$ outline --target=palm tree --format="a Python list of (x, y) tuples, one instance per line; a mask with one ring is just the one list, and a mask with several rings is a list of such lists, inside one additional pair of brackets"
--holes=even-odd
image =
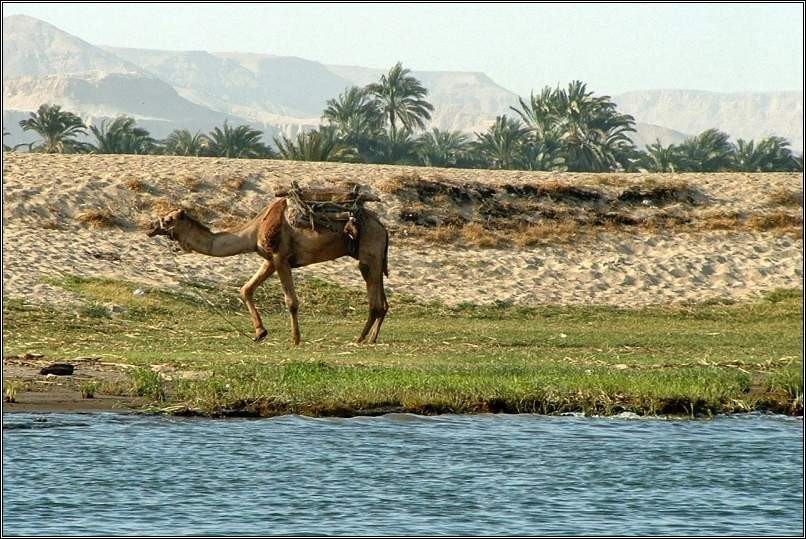
[(794, 164), (795, 168), (795, 171), (799, 172), (803, 172), (804, 170), (804, 157), (802, 152), (800, 155), (797, 155), (793, 157)]
[(540, 171), (563, 171), (567, 170), (564, 148), (560, 140), (555, 135), (541, 140), (531, 134), (527, 134), (527, 138), (521, 146), (518, 160), (520, 167), (527, 170)]
[(754, 141), (747, 142), (742, 139), (738, 140), (735, 147), (734, 164), (734, 170), (745, 172), (797, 171), (798, 167), (796, 159), (789, 148), (789, 142), (782, 137), (772, 136), (760, 141), (756, 147)]
[(649, 172), (676, 172), (680, 167), (680, 157), (677, 146), (671, 144), (665, 148), (658, 138), (655, 143), (650, 145), (646, 145), (646, 153), (643, 154), (642, 164)]
[(32, 130), (39, 134), (44, 140), (38, 148), (47, 153), (67, 153), (81, 149), (82, 144), (73, 138), (79, 135), (86, 135), (86, 129), (81, 119), (76, 115), (70, 112), (62, 111), (60, 105), (41, 104), (36, 113), (30, 113), (30, 118), (18, 122), (24, 131)]
[(210, 142), (209, 149), (212, 154), (219, 157), (240, 158), (272, 157), (274, 153), (259, 140), (263, 137), (261, 132), (246, 125), (241, 125), (232, 129), (225, 121), (222, 129), (215, 127), (210, 133), (209, 138)]
[(93, 147), (93, 152), (101, 154), (148, 154), (154, 149), (155, 141), (145, 129), (136, 127), (135, 119), (121, 114), (107, 126), (106, 120), (102, 121), (100, 127), (93, 125), (89, 127), (98, 142)]
[(207, 136), (198, 132), (192, 135), (188, 129), (177, 129), (172, 132), (163, 142), (165, 153), (170, 155), (193, 156), (200, 156), (206, 151), (210, 143)]
[(678, 146), (679, 154), (682, 160), (681, 165), (685, 171), (700, 172), (714, 172), (730, 170), (733, 166), (734, 154), (734, 147), (729, 141), (729, 135), (715, 128), (711, 128), (694, 137), (687, 139)]
[(339, 136), (345, 139), (370, 134), (375, 134), (382, 129), (384, 121), (384, 114), (381, 110), (379, 102), (371, 97), (365, 89), (354, 86), (347, 89), (335, 99), (331, 99), (326, 102), (326, 107), (323, 113), (323, 117), (329, 124), (337, 127)]
[(370, 158), (373, 142), (379, 138), (383, 130), (385, 118), (378, 101), (368, 94), (366, 90), (354, 86), (347, 89), (335, 99), (328, 100), (323, 115), (323, 119), (336, 128), (338, 137), (346, 144), (357, 149), (359, 154), (366, 160)]
[(416, 140), (416, 152), (421, 161), (425, 166), (438, 167), (455, 167), (464, 159), (467, 148), (467, 136), (457, 131), (441, 131), (437, 128), (433, 128), (432, 131), (424, 133)]
[(279, 138), (275, 137), (274, 141), (282, 159), (301, 161), (354, 161), (357, 156), (357, 149), (339, 140), (336, 126), (321, 126), (316, 130), (302, 132), (297, 135), (296, 142), (283, 135)]
[(580, 81), (574, 81), (569, 84), (567, 91), (561, 89), (558, 93), (558, 102), (562, 135), (567, 147), (567, 161), (570, 171), (589, 171), (593, 172), (615, 170), (619, 163), (619, 152), (635, 147), (626, 133), (634, 131), (634, 118), (629, 115), (619, 114), (609, 96), (594, 97), (592, 92), (588, 92), (585, 84)]
[(529, 128), (524, 126), (519, 120), (502, 116), (498, 116), (493, 124), (486, 133), (476, 133), (477, 140), (473, 144), (475, 150), (479, 152), (489, 168), (502, 169), (515, 169), (520, 167), (522, 145), (528, 142)]
[(704, 131), (695, 137), (687, 139), (678, 146), (678, 154), (680, 158), (680, 171), (695, 172), (713, 172), (728, 171), (733, 168), (734, 160), (734, 147), (728, 140), (730, 135), (713, 128)]
[(561, 119), (559, 96), (559, 89), (552, 89), (546, 85), (537, 96), (532, 92), (528, 103), (519, 97), (520, 108), (510, 107), (510, 109), (517, 113), (521, 119), (535, 134), (538, 139), (542, 139), (550, 132), (556, 131)]
[(379, 83), (370, 84), (366, 88), (367, 92), (377, 97), (380, 102), (382, 111), (389, 121), (390, 129), (393, 134), (397, 131), (398, 118), (405, 128), (412, 132), (416, 128), (425, 129), (425, 120), (429, 120), (434, 107), (424, 99), (428, 92), (417, 79), (409, 74), (411, 70), (403, 68), (399, 61), (386, 75), (382, 75)]
[[(609, 96), (595, 97), (581, 81), (573, 81), (564, 89), (546, 87), (537, 95), (531, 94), (529, 102), (519, 99), (520, 108), (511, 107), (531, 130), (535, 143), (554, 150), (559, 145), (569, 170), (576, 171), (607, 171), (628, 165), (635, 148), (627, 133), (634, 132), (634, 117), (627, 115), (619, 114)], [(541, 166), (549, 165), (544, 161)]]
[(407, 165), (413, 165), (417, 163), (417, 157), (416, 152), (417, 146), (416, 142), (412, 137), (411, 131), (407, 128), (404, 128), (399, 131), (395, 130), (387, 132), (383, 131), (376, 140), (373, 141), (368, 157), (368, 161), (372, 163)]

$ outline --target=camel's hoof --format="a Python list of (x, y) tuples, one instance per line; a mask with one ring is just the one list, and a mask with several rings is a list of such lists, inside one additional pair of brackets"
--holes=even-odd
[(259, 342), (263, 340), (268, 334), (267, 330), (263, 329), (258, 333), (257, 333), (253, 340), (255, 342)]

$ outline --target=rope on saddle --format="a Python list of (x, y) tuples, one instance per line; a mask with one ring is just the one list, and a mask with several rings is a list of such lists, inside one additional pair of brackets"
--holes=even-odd
[(313, 231), (322, 228), (335, 232), (347, 234), (352, 240), (356, 240), (361, 221), (364, 202), (379, 201), (377, 197), (360, 192), (360, 185), (355, 185), (351, 190), (337, 189), (303, 189), (293, 180), (292, 187), (285, 191), (277, 191), (274, 196), (285, 196), (288, 201), (287, 218), (293, 226), (308, 227)]

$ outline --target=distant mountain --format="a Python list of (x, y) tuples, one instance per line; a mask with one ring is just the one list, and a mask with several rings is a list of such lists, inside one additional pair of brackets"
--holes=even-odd
[(172, 85), (184, 97), (209, 107), (239, 115), (258, 121), (272, 121), (278, 117), (293, 118), (315, 118), (320, 116), (326, 100), (338, 95), (350, 82), (332, 73), (320, 63), (298, 58), (239, 53), (210, 53), (202, 51), (168, 51), (116, 48), (104, 49), (134, 63)]
[(3, 79), (26, 76), (65, 75), (73, 75), (96, 72), (145, 74), (141, 68), (38, 19), (21, 15), (16, 15), (3, 18)]
[(126, 114), (137, 119), (138, 124), (149, 130), (154, 136), (163, 137), (176, 128), (205, 131), (216, 125), (221, 125), (226, 120), (244, 124), (245, 120), (201, 106), (183, 98), (168, 84), (158, 79), (133, 74), (99, 72), (92, 75), (79, 76), (65, 75), (50, 75), (38, 77), (20, 77), (3, 80), (4, 116), (6, 111), (34, 111), (43, 103), (57, 103), (63, 105), (63, 109), (75, 112), (87, 123), (100, 123), (103, 119), (114, 118), (119, 115)]
[(620, 111), (631, 114), (640, 121), (664, 126), (671, 129), (692, 134), (697, 134), (709, 128), (715, 127), (730, 134), (733, 142), (742, 137), (746, 140), (758, 139), (772, 135), (783, 136), (789, 140), (793, 149), (799, 152), (803, 152), (803, 92), (727, 93), (719, 93), (690, 90), (651, 90), (624, 93), (614, 97)]
[[(351, 85), (361, 86), (377, 81), (385, 69), (325, 64), (300, 58), (236, 52), (172, 51), (94, 46), (42, 21), (24, 15), (3, 18), (3, 124), (13, 135), (4, 139), (8, 145), (31, 141), (31, 134), (21, 137), (17, 121), (45, 102), (58, 103), (91, 122), (127, 113), (159, 138), (178, 128), (207, 131), (226, 120), (233, 124), (248, 123), (266, 132), (267, 142), (279, 131), (288, 135), (319, 125), (326, 100), (336, 97)], [(790, 140), (794, 150), (802, 152), (803, 92), (725, 94), (679, 90), (661, 90), (625, 93), (614, 97), (621, 111), (635, 116), (637, 132), (631, 136), (640, 149), (658, 139), (665, 145), (678, 142), (707, 128), (718, 127), (736, 138), (760, 138), (774, 133)], [(481, 72), (412, 71), (429, 91), (428, 98), (435, 108), (430, 126), (476, 133), (485, 130), (499, 114), (513, 114), (509, 107), (517, 105), (517, 95), (498, 85)]]
[[(179, 95), (173, 87), (147, 70), (116, 55), (72, 36), (47, 23), (25, 16), (11, 16), (3, 19), (3, 126), (12, 134), (3, 141), (10, 145), (33, 141), (36, 136), (30, 133), (24, 134), (17, 123), (44, 103), (56, 103), (77, 114), (87, 123), (97, 123), (124, 114), (132, 116), (155, 137), (164, 137), (176, 128), (207, 131), (227, 120), (236, 124), (247, 123), (246, 119), (195, 103)], [(269, 131), (269, 137), (277, 132), (275, 127), (258, 123), (259, 128)]]
[(645, 146), (653, 144), (659, 140), (663, 146), (667, 146), (671, 144), (679, 144), (692, 135), (683, 133), (658, 125), (635, 122), (636, 132), (627, 134), (639, 150), (645, 150)]

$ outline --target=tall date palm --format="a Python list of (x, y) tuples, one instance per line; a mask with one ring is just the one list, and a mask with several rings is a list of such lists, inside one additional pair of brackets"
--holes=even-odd
[(93, 152), (103, 154), (146, 154), (151, 152), (154, 148), (155, 141), (145, 129), (136, 127), (136, 119), (123, 115), (114, 120), (108, 125), (104, 119), (99, 126), (93, 125), (89, 127), (97, 141), (93, 146)]
[(437, 167), (454, 167), (462, 161), (467, 148), (467, 136), (459, 132), (453, 131), (442, 131), (434, 127), (431, 131), (422, 134), (416, 141), (417, 147), (416, 152), (419, 157), (421, 162), (426, 166)]
[(83, 146), (74, 138), (78, 135), (86, 135), (86, 128), (80, 118), (71, 112), (63, 111), (59, 105), (42, 104), (35, 113), (30, 113), (30, 118), (20, 121), (19, 124), (25, 132), (31, 130), (43, 137), (43, 142), (38, 148), (47, 153), (64, 153), (78, 150)]
[(398, 119), (405, 128), (412, 131), (416, 128), (425, 129), (425, 121), (430, 119), (434, 106), (424, 99), (428, 92), (418, 79), (410, 75), (410, 70), (403, 68), (399, 61), (387, 74), (381, 76), (379, 83), (369, 84), (365, 89), (371, 94), (377, 97), (384, 115), (388, 118), (391, 132), (396, 133)]
[(501, 169), (513, 169), (520, 168), (520, 163), (522, 146), (527, 140), (528, 129), (519, 120), (499, 115), (492, 126), (484, 133), (476, 133), (477, 140), (473, 144), (474, 150), (478, 152), (490, 168)]
[(261, 141), (262, 135), (261, 131), (254, 129), (247, 125), (241, 125), (233, 128), (225, 121), (222, 129), (216, 126), (209, 134), (209, 149), (214, 156), (232, 158), (255, 158), (273, 155), (271, 151)]
[(275, 145), (277, 146), (280, 158), (288, 160), (321, 162), (330, 161), (343, 161), (347, 162), (354, 161), (357, 156), (356, 148), (341, 141), (337, 134), (337, 128), (333, 126), (320, 126), (319, 129), (299, 133), (295, 141), (283, 135), (274, 138)]
[(192, 135), (188, 129), (177, 129), (172, 132), (163, 142), (165, 153), (170, 155), (189, 156), (199, 156), (204, 154), (209, 147), (210, 141), (207, 136), (198, 132)]

